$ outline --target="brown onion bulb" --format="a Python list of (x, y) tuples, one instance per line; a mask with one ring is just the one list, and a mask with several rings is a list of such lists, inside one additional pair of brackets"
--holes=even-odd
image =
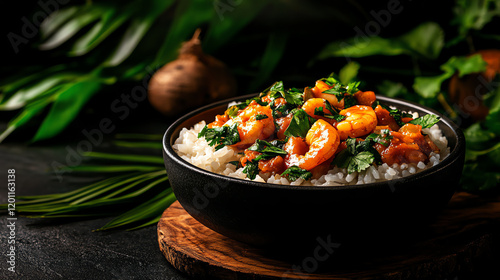
[(200, 29), (198, 29), (191, 40), (184, 42), (180, 49), (178, 58), (162, 67), (154, 74), (149, 83), (148, 90), (148, 98), (152, 106), (164, 115), (171, 116), (183, 113), (187, 110), (205, 105), (213, 101), (231, 97), (236, 94), (236, 81), (224, 63), (209, 55), (203, 53), (199, 39)]

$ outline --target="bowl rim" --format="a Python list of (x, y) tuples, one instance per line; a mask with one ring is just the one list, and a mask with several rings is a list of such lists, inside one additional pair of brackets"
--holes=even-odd
[(283, 185), (237, 178), (211, 172), (198, 167), (182, 159), (174, 150), (170, 142), (170, 140), (178, 126), (187, 120), (207, 110), (232, 102), (243, 101), (257, 96), (258, 92), (246, 95), (238, 96), (215, 102), (196, 109), (182, 116), (172, 123), (167, 129), (162, 139), (163, 152), (166, 157), (163, 161), (170, 160), (197, 173), (220, 180), (226, 180), (237, 185), (255, 187), (301, 191), (352, 191), (362, 189), (379, 189), (387, 190), (387, 185), (398, 186), (398, 189), (407, 185), (413, 185), (409, 183), (423, 177), (430, 176), (451, 165), (465, 154), (465, 137), (461, 129), (446, 116), (433, 109), (425, 107), (415, 102), (396, 98), (392, 98), (380, 95), (376, 95), (376, 99), (385, 102), (393, 103), (394, 106), (402, 105), (408, 107), (413, 107), (428, 114), (431, 113), (440, 117), (440, 122), (442, 122), (452, 130), (456, 139), (456, 143), (455, 147), (449, 147), (452, 151), (438, 164), (428, 168), (418, 173), (395, 179), (384, 181), (365, 184), (361, 184), (333, 186), (323, 186)]

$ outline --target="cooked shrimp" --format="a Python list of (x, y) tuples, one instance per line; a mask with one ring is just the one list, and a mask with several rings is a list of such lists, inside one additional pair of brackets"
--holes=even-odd
[(323, 93), (323, 92), (332, 88), (332, 86), (330, 86), (323, 81), (319, 80), (316, 83), (314, 88), (312, 88), (313, 96), (316, 98), (322, 98), (326, 100), (333, 106), (337, 108), (344, 108), (344, 99), (343, 99), (339, 102), (336, 96), (332, 94)]
[(426, 155), (429, 156), (431, 152), (439, 153), (439, 149), (426, 134), (425, 138), (421, 131), (422, 129), (421, 125), (416, 125), (409, 123), (407, 123), (399, 129), (399, 132), (405, 136), (405, 142), (411, 142), (417, 144), (422, 152)]
[(390, 165), (394, 163), (411, 163), (426, 162), (428, 161), (428, 157), (432, 151), (439, 152), (439, 149), (430, 140), (431, 144), (421, 133), (421, 126), (408, 123), (401, 127), (398, 132), (391, 132), (391, 136), (393, 136), (391, 143), (386, 149), (381, 152), (382, 161)]
[[(274, 99), (274, 105), (277, 106), (285, 105), (287, 103), (285, 99), (281, 97), (279, 98)], [(266, 95), (261, 98), (262, 103), (263, 102), (265, 102), (270, 104), (273, 100), (269, 95)]]
[(322, 119), (326, 121), (331, 124), (334, 124), (332, 123), (336, 121), (335, 120), (316, 115), (315, 114), (315, 109), (320, 107), (323, 108), (323, 112), (326, 114), (333, 114), (327, 108), (326, 110), (325, 101), (325, 100), (321, 98), (312, 98), (308, 100), (302, 105), (302, 109), (310, 116), (316, 119)]
[(276, 133), (278, 139), (282, 140), (286, 138), (285, 132), (289, 126), (290, 123), (293, 117), (293, 114), (291, 113), (287, 115), (287, 116), (279, 118), (276, 119), (277, 129)]
[(299, 137), (290, 137), (288, 141), (283, 148), (288, 153), (285, 157), (285, 163), (287, 167), (297, 166), (303, 169), (310, 170), (331, 158), (335, 153), (336, 150), (339, 145), (340, 141), (339, 135), (336, 129), (324, 120), (318, 120), (312, 125), (307, 134), (305, 140)]
[(427, 156), (422, 152), (420, 150), (418, 145), (413, 143), (403, 143), (399, 141), (395, 141), (394, 138), (389, 147), (388, 147), (381, 152), (381, 158), (383, 162), (389, 165), (396, 163), (400, 164), (405, 163), (417, 163), (421, 161), (425, 162), (428, 160)]
[(388, 126), (394, 131), (398, 131), (400, 127), (393, 117), (390, 115), (389, 111), (383, 108), (379, 105), (374, 109), (377, 119), (377, 121), (378, 125), (383, 126)]
[[(237, 116), (225, 123), (224, 125), (231, 125), (235, 122), (240, 123), (237, 127), (240, 138), (241, 141), (231, 146), (238, 148), (245, 148), (253, 144), (258, 139), (266, 139), (273, 135), (275, 128), (271, 107), (265, 106), (261, 106), (253, 100), (245, 109), (240, 111)], [(256, 118), (265, 114), (268, 118), (258, 119)]]
[(345, 140), (349, 137), (358, 137), (366, 135), (373, 131), (377, 125), (377, 118), (374, 111), (371, 107), (367, 106), (360, 105), (356, 105), (340, 111), (340, 115), (346, 116), (346, 118), (337, 124), (337, 129), (341, 140)]
[(219, 127), (223, 126), (229, 119), (229, 116), (226, 114), (222, 115), (217, 115), (214, 122), (208, 124), (208, 128)]
[[(258, 163), (258, 167), (260, 171), (265, 173), (270, 172), (282, 174), (286, 169), (284, 160), (282, 156), (277, 156), (270, 159), (264, 160), (260, 160)], [(244, 166), (250, 161), (251, 161), (261, 154), (260, 152), (245, 150), (244, 155), (240, 160), (241, 165)]]
[(368, 91), (362, 92), (364, 91), (358, 91), (358, 92), (354, 94), (354, 96), (359, 104), (362, 105), (370, 106), (376, 101), (376, 97), (374, 92), (372, 91)]

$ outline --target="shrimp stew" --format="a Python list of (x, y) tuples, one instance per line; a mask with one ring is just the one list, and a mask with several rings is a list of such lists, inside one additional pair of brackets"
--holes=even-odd
[(446, 155), (447, 143), (436, 124), (440, 118), (432, 114), (420, 116), (383, 105), (377, 100), (374, 92), (358, 90), (359, 82), (343, 85), (332, 76), (317, 80), (314, 87), (284, 89), (283, 82), (276, 82), (257, 96), (242, 103), (232, 105), (221, 115), (217, 115), (214, 121), (207, 124), (201, 123), (189, 130), (184, 128), (174, 146), (179, 155), (190, 162), (202, 168), (229, 176), (281, 184), (294, 184), (336, 185), (373, 182), (392, 179), (409, 175), (436, 164)]

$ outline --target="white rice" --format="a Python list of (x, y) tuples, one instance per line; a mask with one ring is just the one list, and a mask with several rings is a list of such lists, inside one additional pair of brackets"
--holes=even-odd
[[(449, 153), (448, 142), (437, 125), (422, 130), (422, 132), (428, 135), (440, 150), (440, 153), (431, 152), (428, 163), (420, 162), (417, 164), (394, 164), (390, 166), (385, 163), (378, 166), (373, 165), (361, 172), (356, 172), (348, 174), (346, 169), (342, 168), (334, 167), (319, 178), (306, 181), (299, 179), (293, 182), (289, 182), (286, 178), (282, 177), (278, 174), (272, 175), (269, 173), (259, 173), (254, 181), (285, 185), (305, 185), (328, 186), (353, 185), (371, 183), (395, 179), (415, 174), (435, 165), (442, 161)], [(206, 123), (202, 121), (190, 129), (184, 128), (181, 131), (179, 137), (174, 143), (173, 148), (183, 159), (200, 168), (216, 173), (236, 178), (249, 180), (243, 172), (243, 168), (238, 168), (229, 162), (239, 160), (241, 156), (231, 148), (225, 147), (215, 152), (215, 147), (210, 147), (204, 137), (198, 138), (198, 133), (202, 130)]]

